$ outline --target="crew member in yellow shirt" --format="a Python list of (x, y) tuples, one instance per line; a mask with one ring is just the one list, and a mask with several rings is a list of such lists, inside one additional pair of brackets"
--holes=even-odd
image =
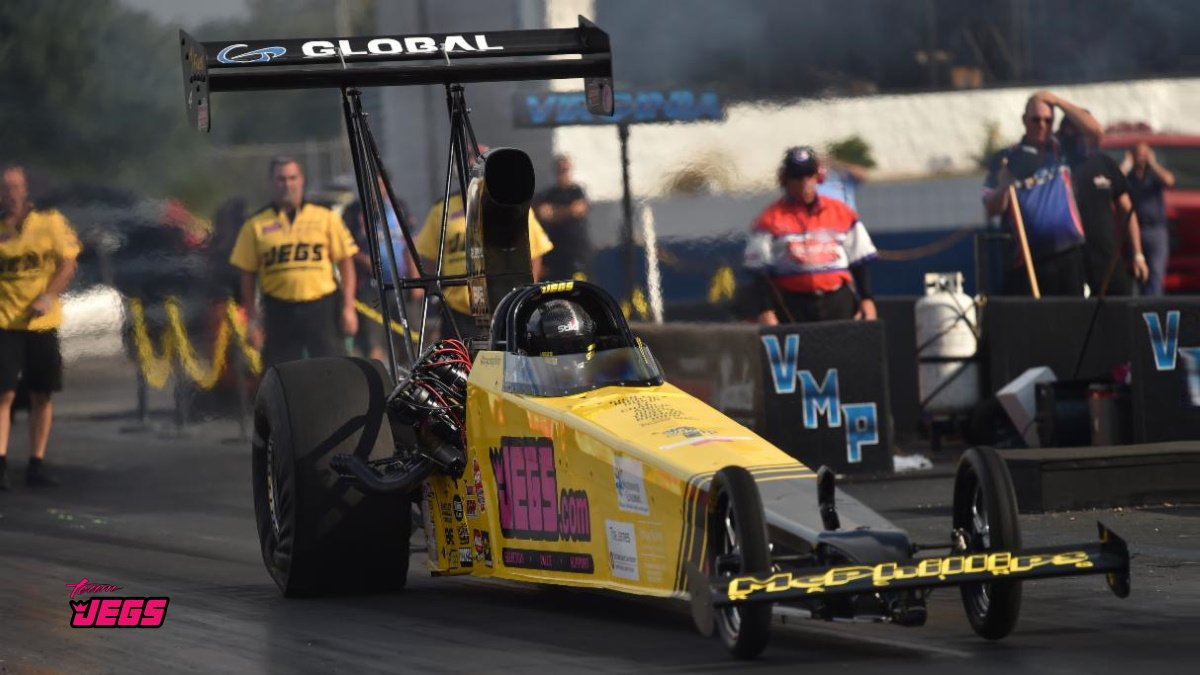
[[(462, 195), (457, 193), (450, 196), (445, 239), (443, 245), (443, 275), (466, 275), (466, 220)], [(435, 271), (443, 206), (443, 200), (438, 200), (430, 209), (414, 242), (417, 253), (421, 257), (426, 274), (432, 275)], [(476, 335), (480, 332), (471, 313), (467, 286), (453, 286), (444, 288), (443, 293), (459, 335), (465, 338)], [(542, 256), (555, 248), (531, 209), (529, 213), (528, 228), (533, 281), (540, 280), (542, 269)], [(482, 155), (489, 151), (488, 145), (479, 144), (478, 153)], [(450, 330), (443, 329), (444, 336), (451, 336)]]
[[(271, 160), (270, 170), (273, 202), (250, 217), (242, 227), (230, 257), (230, 264), (242, 270), (241, 299), (251, 325), (252, 340), (263, 340), (263, 359), (266, 366), (307, 357), (345, 356), (345, 343), (340, 335), (353, 336), (359, 327), (355, 306), (355, 272), (353, 257), (358, 249), (340, 216), (327, 208), (304, 201), (304, 175), (298, 162), (289, 156)], [(264, 339), (259, 328), (259, 314), (256, 301), (256, 287), (261, 288)], [(335, 267), (340, 277), (340, 284), (334, 273)]]
[(68, 286), (75, 272), (80, 245), (75, 233), (65, 218), (57, 210), (36, 210), (29, 201), (26, 177), (23, 168), (14, 165), (3, 168), (0, 198), (0, 364), (0, 490), (8, 490), (7, 451), (11, 428), (11, 412), (19, 380), (24, 380), (30, 395), (30, 457), (26, 475), (26, 483), (33, 486), (49, 486), (58, 484), (46, 471), (44, 462), (53, 416), (51, 394), (62, 389), (62, 361), (57, 331), (62, 319), (60, 295)]

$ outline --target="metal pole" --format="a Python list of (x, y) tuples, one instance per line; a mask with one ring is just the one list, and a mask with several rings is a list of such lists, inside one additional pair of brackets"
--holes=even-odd
[(631, 190), (630, 186), (628, 144), (629, 136), (629, 125), (621, 122), (618, 126), (621, 154), (623, 192), (622, 201), (623, 223), (622, 232), (624, 252), (624, 266), (626, 291), (625, 296), (631, 303), (635, 287), (635, 258)]

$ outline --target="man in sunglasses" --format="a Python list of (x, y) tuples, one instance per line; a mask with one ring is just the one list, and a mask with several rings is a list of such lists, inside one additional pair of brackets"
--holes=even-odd
[[(1032, 260), (1041, 294), (1047, 296), (1082, 296), (1085, 279), (1085, 270), (1083, 253), (1084, 231), (1072, 192), (1068, 160), (1053, 133), (1055, 108), (1060, 108), (1078, 131), (1093, 146), (1098, 144), (1104, 130), (1090, 113), (1051, 92), (1042, 90), (1028, 98), (1023, 117), (1025, 132), (1020, 142), (997, 152), (989, 161), (989, 168), (983, 191), (983, 202), (989, 216), (1001, 216), (1010, 231), (1014, 226), (1013, 210), (1019, 209), (1024, 223)], [(1029, 295), (1031, 291), (1022, 254), (1018, 251), (1005, 283), (1006, 294)], [(1017, 205), (1010, 204), (1010, 185), (1016, 188)]]

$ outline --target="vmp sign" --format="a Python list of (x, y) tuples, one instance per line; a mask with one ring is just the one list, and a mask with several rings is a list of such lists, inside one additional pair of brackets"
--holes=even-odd
[(1200, 439), (1200, 313), (1200, 303), (1193, 298), (1173, 297), (1138, 302), (1131, 312), (1135, 330), (1132, 381), (1134, 442), (1158, 442)]
[(813, 468), (824, 464), (845, 472), (878, 472), (891, 470), (889, 403), (887, 399), (886, 361), (884, 356), (882, 327), (872, 322), (838, 322), (834, 324), (782, 327), (783, 332), (766, 332), (760, 336), (768, 389), (764, 394), (767, 437), (774, 443)]
[(724, 120), (725, 114), (722, 101), (716, 92), (685, 89), (619, 91), (614, 94), (614, 116), (593, 115), (589, 112), (585, 92), (553, 92), (517, 93), (513, 98), (515, 124), (519, 127), (549, 127), (575, 125), (595, 125), (698, 122)]

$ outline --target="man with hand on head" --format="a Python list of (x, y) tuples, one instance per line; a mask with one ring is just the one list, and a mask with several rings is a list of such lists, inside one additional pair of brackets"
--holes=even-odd
[(1158, 163), (1155, 153), (1145, 142), (1136, 145), (1132, 159), (1132, 165), (1127, 174), (1131, 197), (1141, 226), (1142, 240), (1145, 251), (1145, 261), (1148, 265), (1149, 274), (1142, 287), (1142, 295), (1157, 296), (1164, 294), (1164, 285), (1169, 253), (1169, 233), (1166, 216), (1164, 190), (1174, 186), (1176, 179), (1173, 173)]
[[(1102, 127), (1089, 112), (1044, 89), (1027, 99), (1023, 118), (1025, 132), (1020, 142), (997, 152), (989, 159), (989, 170), (984, 184), (983, 199), (987, 215), (1003, 217), (1009, 228), (1015, 230), (1009, 187), (1015, 187), (1033, 265), (1041, 296), (1082, 296), (1086, 277), (1083, 256), (1084, 230), (1071, 189), (1070, 171), (1061, 147), (1053, 133), (1055, 107), (1059, 108), (1089, 144), (1097, 145), (1103, 132)], [(1019, 249), (1015, 255), (1016, 265), (1008, 271), (1005, 284), (1007, 294), (1030, 295), (1032, 291), (1022, 253)], [(1019, 238), (1013, 236), (1014, 245), (1019, 247)]]

